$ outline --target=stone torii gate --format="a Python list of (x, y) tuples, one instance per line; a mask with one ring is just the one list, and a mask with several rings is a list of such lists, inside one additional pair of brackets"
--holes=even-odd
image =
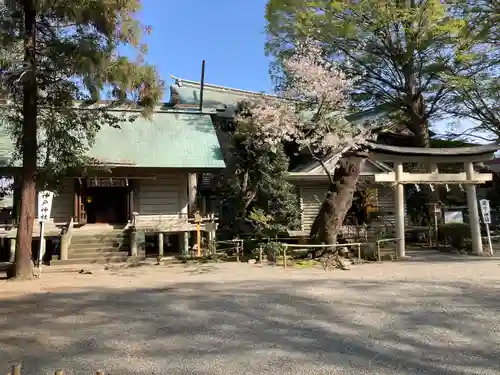
[[(394, 172), (384, 173), (375, 175), (375, 182), (395, 184), (396, 231), (397, 243), (397, 258), (405, 258), (405, 209), (404, 184), (421, 184), (426, 185), (461, 184), (466, 186), (469, 214), (469, 223), (471, 231), (472, 245), (472, 250), (478, 254), (483, 251), (480, 227), (480, 223), (476, 190), (476, 185), (491, 181), (493, 177), (491, 173), (479, 173), (474, 170), (474, 163), (490, 160), (494, 157), (494, 153), (500, 148), (498, 145), (490, 145), (454, 148), (418, 148), (394, 146), (370, 143), (370, 159), (393, 163)], [(404, 172), (403, 163), (418, 163), (431, 165), (431, 171), (427, 173), (414, 173)], [(464, 164), (464, 173), (439, 173), (438, 164), (456, 164)]]

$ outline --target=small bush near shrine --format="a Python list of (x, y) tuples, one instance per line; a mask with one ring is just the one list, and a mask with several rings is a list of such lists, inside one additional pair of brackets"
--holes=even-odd
[(267, 256), (268, 261), (276, 261), (278, 257), (279, 257), (283, 256), (285, 247), (282, 243), (278, 242), (268, 242), (264, 247), (264, 252)]

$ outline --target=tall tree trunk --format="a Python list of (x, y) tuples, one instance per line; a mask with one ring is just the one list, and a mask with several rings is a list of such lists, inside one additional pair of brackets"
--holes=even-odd
[(425, 119), (415, 119), (414, 126), (414, 130), (413, 130), (415, 134), (414, 143), (414, 147), (430, 148), (430, 141), (428, 121)]
[(27, 279), (32, 277), (32, 271), (31, 249), (33, 229), (35, 217), (36, 189), (37, 161), (37, 93), (35, 47), (36, 27), (36, 12), (33, 0), (24, 0), (24, 57), (26, 73), (23, 79), (23, 109), (22, 164), (21, 200), (19, 222), (17, 233), (17, 245), (15, 263), (15, 278), (20, 279)]
[[(415, 147), (430, 148), (429, 122), (425, 115), (425, 102), (422, 94), (419, 95), (413, 98), (410, 108), (410, 123), (408, 127), (415, 134), (413, 145)], [(429, 204), (440, 202), (440, 196), (439, 189), (435, 187), (434, 191), (426, 189), (420, 193)], [(423, 166), (429, 172), (434, 169), (435, 165), (427, 164)], [(429, 211), (425, 209), (426, 215), (428, 215)], [(432, 219), (429, 214), (428, 220)]]
[(310, 237), (316, 239), (320, 242), (326, 244), (335, 244), (337, 239), (338, 232), (344, 221), (346, 214), (351, 206), (357, 183), (365, 157), (357, 155), (352, 155), (341, 159), (338, 167), (335, 171), (333, 177), (333, 183), (331, 183), (325, 199), (318, 214), (315, 219), (310, 232)]
[[(426, 148), (430, 147), (429, 125), (427, 117), (425, 115), (425, 104), (424, 99), (422, 94), (416, 95), (409, 93), (407, 97), (409, 109), (409, 119), (408, 128), (413, 132), (415, 136), (414, 141), (414, 147), (419, 147)], [(417, 89), (415, 88), (407, 90), (415, 91)]]

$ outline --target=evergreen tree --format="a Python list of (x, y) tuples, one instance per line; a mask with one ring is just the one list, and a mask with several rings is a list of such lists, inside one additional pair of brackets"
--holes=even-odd
[(476, 125), (463, 130), (453, 131), (449, 136), (454, 138), (459, 137), (466, 139), (477, 138), (497, 143), (500, 138), (500, 114), (498, 110), (500, 103), (500, 76), (498, 68), (500, 64), (500, 1), (482, 0), (459, 0), (458, 5), (466, 24), (462, 34), (467, 43), (468, 48), (463, 50), (473, 52), (462, 55), (461, 65), (466, 69), (455, 70), (449, 75), (448, 84), (452, 89), (451, 94), (443, 105), (443, 109), (453, 117), (463, 119), (472, 119)]
[[(140, 24), (136, 17), (141, 5), (140, 0), (10, 0), (4, 2), (1, 8), (0, 33), (0, 74), (2, 95), (9, 102), (1, 111), (2, 120), (17, 145), (17, 156), (22, 163), (21, 180), (21, 202), (17, 238), (15, 270), (16, 278), (24, 279), (32, 276), (31, 254), (31, 240), (36, 212), (36, 186), (45, 184), (47, 175), (40, 166), (53, 173), (87, 163), (84, 156), (101, 126), (117, 126), (122, 119), (107, 111), (107, 106), (84, 106), (98, 101), (103, 93), (113, 104), (130, 105), (135, 102), (143, 107), (145, 116), (151, 113), (154, 104), (161, 98), (163, 86), (155, 70), (144, 62), (145, 45), (141, 45), (141, 33), (151, 31)], [(137, 52), (137, 59), (130, 59), (120, 54), (118, 49), (123, 46), (133, 47)]]
[(254, 130), (248, 123), (243, 125), (236, 123), (233, 130), (229, 131), (229, 139), (231, 143), (230, 151), (227, 158), (227, 167), (223, 173), (217, 190), (221, 200), (222, 213), (220, 228), (223, 232), (231, 237), (243, 234), (252, 235), (263, 238), (273, 237), (290, 229), (296, 229), (299, 224), (300, 211), (294, 185), (286, 181), (289, 161), (282, 145), (273, 148), (266, 144), (256, 140)]

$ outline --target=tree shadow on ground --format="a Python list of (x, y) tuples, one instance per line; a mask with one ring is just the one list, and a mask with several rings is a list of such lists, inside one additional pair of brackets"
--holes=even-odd
[(479, 288), (468, 284), (440, 284), (429, 282), (392, 282), (317, 280), (289, 280), (280, 282), (252, 281), (233, 283), (176, 283), (160, 288), (120, 291), (107, 289), (87, 290), (77, 293), (43, 293), (22, 298), (2, 301), (0, 305), (0, 371), (7, 371), (10, 363), (23, 363), (23, 374), (49, 373), (58, 368), (63, 368), (74, 374), (90, 374), (101, 367), (111, 374), (242, 374), (418, 374), (495, 374), (500, 354), (500, 327), (498, 320), (500, 305), (499, 291), (492, 287)]

